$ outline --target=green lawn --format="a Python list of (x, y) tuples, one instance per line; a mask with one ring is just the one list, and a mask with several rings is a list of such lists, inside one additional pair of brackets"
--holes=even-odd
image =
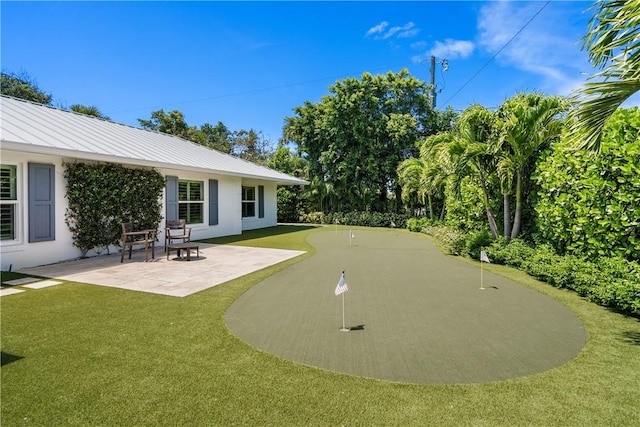
[[(177, 298), (75, 283), (69, 283), (1, 298), (2, 348), (1, 418), (2, 426), (37, 425), (46, 426), (221, 425), (326, 426), (417, 425), (576, 425), (640, 426), (640, 323), (585, 301), (572, 292), (556, 289), (506, 267), (491, 265), (484, 267), (550, 296), (571, 308), (584, 323), (589, 341), (578, 357), (564, 365), (540, 374), (509, 381), (470, 385), (412, 385), (359, 378), (299, 365), (252, 348), (230, 334), (223, 320), (224, 313), (236, 298), (256, 283), (299, 261), (300, 257), (185, 298)], [(305, 239), (315, 228), (280, 227), (272, 230), (245, 233), (241, 238), (220, 239), (215, 242), (307, 250), (314, 254)]]

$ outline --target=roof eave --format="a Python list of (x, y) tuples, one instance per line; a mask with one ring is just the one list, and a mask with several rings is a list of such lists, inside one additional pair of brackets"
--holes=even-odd
[(155, 167), (160, 168), (181, 170), (226, 176), (231, 176), (243, 178), (250, 178), (264, 181), (275, 182), (279, 185), (308, 185), (307, 181), (300, 179), (286, 179), (249, 174), (243, 174), (235, 172), (215, 169), (192, 167), (174, 163), (168, 163), (154, 161), (94, 153), (30, 144), (10, 141), (2, 139), (0, 143), (3, 150), (9, 150), (19, 152), (37, 154), (52, 155), (90, 161), (96, 161), (125, 164), (134, 166)]

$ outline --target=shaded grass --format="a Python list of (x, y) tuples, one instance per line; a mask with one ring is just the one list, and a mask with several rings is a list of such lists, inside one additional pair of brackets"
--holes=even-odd
[[(637, 393), (640, 380), (640, 322), (586, 302), (573, 293), (545, 285), (516, 270), (492, 264), (484, 267), (547, 295), (570, 307), (582, 320), (590, 338), (579, 357), (556, 369), (516, 380), (472, 385), (411, 385), (359, 378), (298, 365), (252, 348), (230, 334), (223, 321), (224, 312), (236, 298), (256, 283), (305, 257), (300, 257), (182, 299), (69, 282), (50, 288), (34, 290), (2, 298), (2, 351), (18, 358), (2, 366), (1, 409), (2, 425), (210, 425), (313, 426), (430, 425), (629, 425), (640, 425), (640, 406)], [(278, 235), (243, 234), (245, 245), (305, 249), (305, 239), (314, 229), (301, 229)]]

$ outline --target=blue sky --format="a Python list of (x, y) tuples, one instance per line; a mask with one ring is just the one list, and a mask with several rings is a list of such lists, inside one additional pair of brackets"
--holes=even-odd
[[(293, 109), (307, 101), (316, 102), (329, 93), (328, 86), (338, 80), (368, 72), (375, 74), (407, 68), (414, 77), (430, 81), (429, 57), (436, 56), (437, 109), (450, 105), (459, 111), (476, 102), (493, 109), (521, 90), (567, 95), (593, 72), (580, 45), (590, 17), (589, 1), (542, 1), (308, 2), (1, 2), (1, 63), (3, 71), (28, 73), (43, 90), (53, 95), (55, 105), (69, 106), (76, 103), (95, 106), (114, 121), (139, 126), (137, 118), (148, 119), (153, 110), (182, 110), (189, 125), (222, 122), (232, 130), (255, 129), (275, 144), (281, 136), (284, 118), (293, 115)], [(449, 69), (443, 72), (442, 61), (448, 60)]]

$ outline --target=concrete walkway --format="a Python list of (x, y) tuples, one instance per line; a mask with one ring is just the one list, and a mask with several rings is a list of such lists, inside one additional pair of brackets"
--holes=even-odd
[(297, 251), (199, 243), (199, 258), (192, 252), (191, 261), (186, 261), (186, 257), (179, 259), (173, 251), (168, 259), (162, 247), (156, 249), (155, 259), (144, 262), (144, 251), (134, 251), (130, 261), (125, 254), (124, 262), (120, 263), (120, 253), (18, 270), (19, 273), (104, 286), (179, 297), (184, 297), (303, 254), (303, 251)]

